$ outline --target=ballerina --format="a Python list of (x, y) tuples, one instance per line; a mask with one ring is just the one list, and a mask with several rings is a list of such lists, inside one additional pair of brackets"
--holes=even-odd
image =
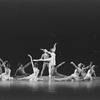
[(18, 80), (28, 79), (30, 81), (37, 81), (38, 80), (37, 76), (38, 78), (39, 70), (36, 65), (33, 64), (32, 56), (28, 54), (28, 55), (30, 58), (32, 66), (33, 72), (32, 74), (26, 77), (21, 78)]
[(69, 76), (68, 76), (64, 78), (58, 79), (54, 79), (57, 81), (68, 81), (66, 80), (74, 81), (78, 81), (80, 79), (79, 75), (81, 72), (82, 63), (78, 64), (78, 66), (74, 65), (76, 64), (72, 62), (70, 63), (73, 64), (75, 68), (74, 73)]
[(92, 81), (93, 79), (92, 75), (94, 75), (96, 79), (96, 76), (94, 68), (97, 66), (93, 65), (92, 65), (90, 69), (88, 71), (86, 75), (83, 79), (84, 80), (88, 80)]
[(11, 68), (10, 70), (9, 65), (8, 63), (7, 66), (5, 64), (9, 61), (5, 61), (4, 63), (3, 61), (3, 65), (5, 72), (0, 75), (0, 78), (2, 81), (11, 80), (14, 78), (10, 76), (11, 72)]
[(90, 62), (90, 63), (86, 68), (84, 64), (83, 67), (81, 69), (81, 78), (83, 79), (86, 75), (86, 73), (87, 75), (86, 70), (92, 66), (92, 62)]

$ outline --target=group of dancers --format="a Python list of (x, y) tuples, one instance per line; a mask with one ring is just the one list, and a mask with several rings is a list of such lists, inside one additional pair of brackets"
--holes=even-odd
[[(52, 78), (56, 81), (83, 81), (88, 80), (92, 81), (93, 77), (92, 75), (94, 75), (96, 77), (95, 71), (94, 69), (96, 66), (92, 64), (92, 62), (87, 66), (86, 67), (83, 63), (79, 63), (77, 67), (74, 62), (69, 63), (72, 64), (75, 68), (74, 73), (69, 76), (58, 73), (57, 69), (66, 62), (59, 63), (61, 64), (56, 65), (56, 47), (57, 43), (55, 43), (52, 49), (49, 50), (45, 49), (41, 49), (43, 52), (42, 57), (41, 55), (40, 59), (33, 59), (31, 55), (29, 53), (28, 56), (30, 58), (30, 62), (25, 65), (19, 64), (19, 68), (16, 70), (15, 75), (16, 77), (18, 72), (20, 73), (22, 77), (16, 78), (18, 80), (23, 80), (36, 81), (43, 80), (42, 78), (45, 68), (48, 67), (48, 71), (49, 75), (48, 76), (51, 81), (52, 77), (54, 77)], [(11, 71), (10, 66), (8, 62), (9, 61), (3, 61), (1, 58), (0, 60), (0, 79), (3, 81), (7, 80), (11, 80), (15, 79), (15, 77), (11, 77)], [(27, 68), (30, 64), (32, 67), (32, 69), (33, 73), (31, 74), (26, 73), (25, 68)], [(43, 62), (43, 66), (41, 72), (38, 67), (38, 62), (41, 62), (39, 61)], [(1, 70), (4, 69), (4, 72)], [(39, 74), (40, 72), (40, 76)]]

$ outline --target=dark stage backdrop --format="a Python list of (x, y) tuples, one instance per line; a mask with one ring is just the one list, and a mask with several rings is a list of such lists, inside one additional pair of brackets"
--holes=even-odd
[(73, 73), (74, 67), (70, 64), (71, 60), (77, 64), (81, 62), (87, 65), (91, 62), (92, 60), (93, 64), (97, 65), (96, 72), (97, 76), (100, 76), (99, 69), (100, 71), (100, 20), (99, 22), (100, 16), (100, 1), (98, 0), (0, 0), (0, 56), (3, 60), (7, 60), (11, 63), (12, 74), (14, 74), (18, 66), (17, 65), (19, 62), (25, 64), (29, 61), (29, 57), (28, 59), (27, 54), (31, 54), (34, 58), (40, 58), (42, 51), (40, 51), (40, 48), (45, 48), (49, 49), (52, 48), (54, 43), (57, 42), (57, 52), (56, 50), (57, 58), (57, 64), (61, 63), (62, 61), (66, 61), (66, 64), (65, 64), (57, 70), (64, 74), (69, 75)]

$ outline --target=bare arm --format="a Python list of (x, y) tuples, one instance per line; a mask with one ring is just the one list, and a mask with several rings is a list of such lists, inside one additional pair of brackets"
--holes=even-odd
[(90, 62), (90, 64), (86, 67), (82, 69), (87, 69), (91, 67), (92, 66), (92, 62)]
[(95, 73), (95, 70), (94, 73), (93, 73), (96, 79), (96, 77), (97, 77)]
[(25, 65), (24, 66), (25, 69), (27, 67), (32, 63), (30, 62)]
[(82, 69), (87, 69), (91, 67), (89, 66), (88, 66)]
[(5, 64), (9, 61), (4, 61), (2, 65), (3, 67), (7, 67), (6, 66)]
[(51, 55), (51, 51), (50, 53), (47, 49), (40, 49), (43, 51)]
[(54, 48), (56, 51), (56, 47), (57, 43), (54, 44)]
[(47, 57), (47, 55), (48, 54), (44, 53), (42, 54), (40, 59), (44, 59), (46, 55)]
[(50, 61), (51, 59), (52, 58), (49, 58), (45, 59), (36, 59), (38, 60), (34, 59), (33, 61)]
[(55, 67), (57, 68), (64, 64), (66, 62), (63, 62), (61, 63), (57, 66)]
[(18, 68), (15, 73), (14, 75), (16, 76), (16, 75), (19, 70), (19, 68)]
[(34, 72), (34, 66), (32, 58), (32, 56), (28, 54), (28, 55), (30, 58), (33, 70)]
[(3, 61), (0, 57), (0, 60), (3, 64)]
[(72, 62), (69, 64), (71, 64), (77, 69), (79, 68), (75, 65), (76, 64)]

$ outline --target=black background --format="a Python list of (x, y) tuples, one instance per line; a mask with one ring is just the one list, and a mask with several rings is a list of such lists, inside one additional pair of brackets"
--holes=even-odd
[(94, 62), (92, 63), (96, 65), (97, 65), (96, 72), (97, 76), (99, 76), (100, 64), (100, 21), (99, 23), (100, 15), (100, 4), (99, 0), (0, 0), (0, 57), (4, 60), (8, 60), (11, 65), (12, 73), (13, 75), (18, 67), (18, 63), (26, 64), (29, 60), (27, 54), (31, 54), (34, 58), (40, 58), (42, 51), (40, 51), (40, 48), (47, 48), (48, 50), (53, 47), (53, 43), (57, 42), (57, 52), (56, 50), (57, 58), (57, 64), (61, 63), (62, 61), (66, 61), (66, 65), (65, 63), (62, 67), (60, 67), (58, 71), (64, 74), (69, 75), (73, 73), (74, 67), (70, 64), (71, 60), (77, 64), (81, 62), (85, 64), (85, 65), (89, 65), (90, 61)]

